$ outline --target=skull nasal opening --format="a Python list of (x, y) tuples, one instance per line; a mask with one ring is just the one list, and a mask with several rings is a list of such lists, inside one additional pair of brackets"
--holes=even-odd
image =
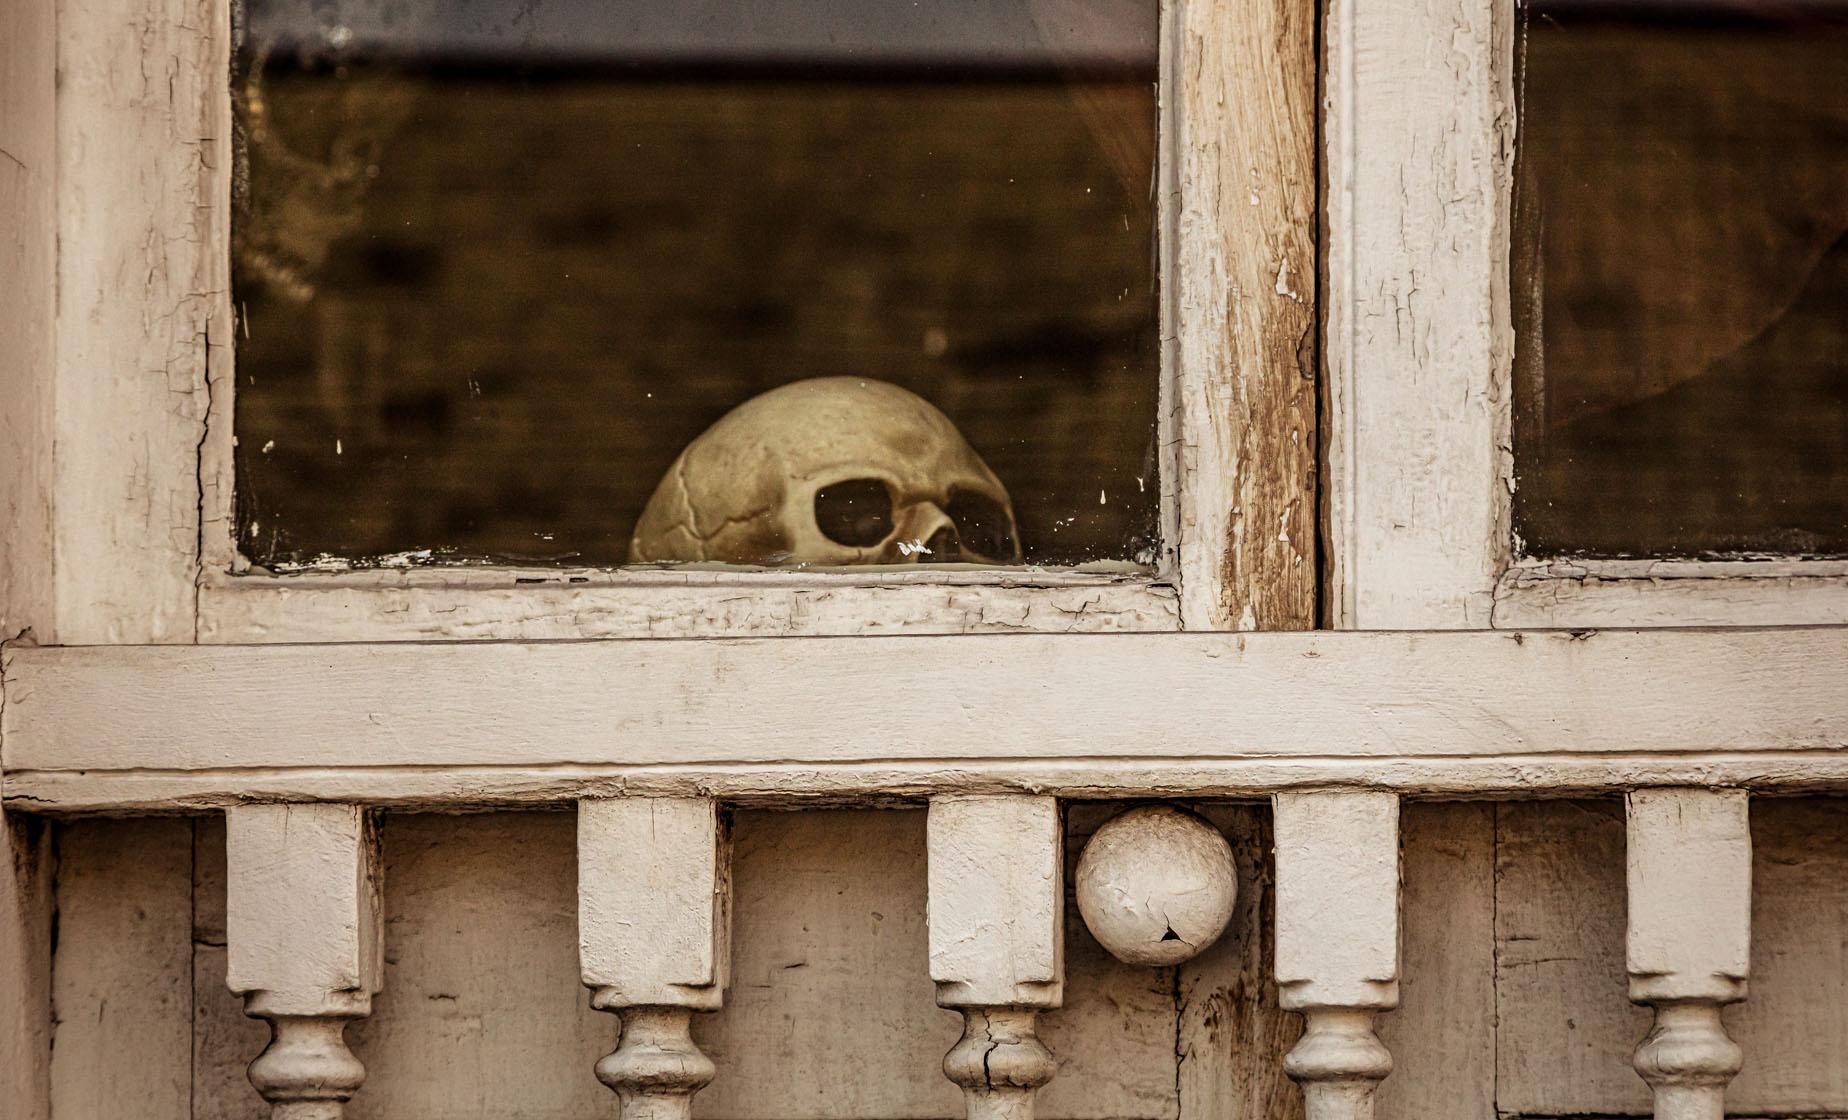
[(926, 555), (939, 562), (960, 559), (961, 543), (957, 529), (952, 525), (944, 525), (931, 535), (925, 543)]

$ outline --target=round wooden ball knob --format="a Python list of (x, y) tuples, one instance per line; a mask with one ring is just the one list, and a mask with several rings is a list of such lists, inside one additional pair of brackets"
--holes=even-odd
[(1153, 806), (1134, 809), (1111, 819), (1092, 836), (1081, 853), (1076, 872), (1076, 898), (1083, 919), (1096, 940), (1120, 960), (1135, 965), (1166, 967), (1188, 960), (1207, 948), (1222, 934), (1231, 917), (1237, 896), (1237, 872), (1230, 845), (1216, 828), (1197, 816), (1170, 806)]

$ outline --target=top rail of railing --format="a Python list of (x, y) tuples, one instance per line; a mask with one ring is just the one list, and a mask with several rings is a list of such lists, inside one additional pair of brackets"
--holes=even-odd
[(1069, 797), (1250, 797), (1285, 789), (1359, 787), (1435, 796), (1542, 796), (1658, 785), (1733, 786), (1765, 791), (1848, 789), (1848, 627), (1504, 633), (1500, 632), (1049, 635), (603, 642), (11, 648), (4, 653), (5, 705), (0, 711), (0, 781), (10, 808), (47, 813), (176, 811), (259, 801), (338, 801), (409, 808), (520, 805), (626, 793), (711, 796), (748, 804), (907, 801), (945, 792), (1022, 791)]

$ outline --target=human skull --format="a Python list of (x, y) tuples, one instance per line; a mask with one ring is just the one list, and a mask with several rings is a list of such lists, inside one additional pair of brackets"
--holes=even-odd
[(801, 380), (762, 394), (733, 409), (686, 447), (660, 482), (637, 524), (630, 546), (631, 563), (706, 561), (739, 564), (853, 565), (915, 563), (1015, 563), (1020, 559), (1016, 522), (1006, 489), (943, 413), (919, 396), (889, 383), (846, 377)]

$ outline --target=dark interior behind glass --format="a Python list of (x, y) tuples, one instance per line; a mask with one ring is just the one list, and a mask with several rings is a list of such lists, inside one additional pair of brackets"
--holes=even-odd
[(1687, 556), (1848, 554), (1848, 3), (1836, 0), (1525, 0), (1517, 50), (1521, 71), (1513, 275), (1517, 346), (1515, 418), (1516, 527), (1531, 555)]
[(284, 570), (323, 559), (621, 565), (643, 508), (682, 448), (735, 406), (789, 381), (838, 376), (893, 382), (941, 408), (1011, 494), (1025, 563), (1150, 562), (1155, 547), (1158, 332), (1154, 199), (1157, 7), (1153, 0), (953, 0), (925, 5), (809, 0), (612, 3), (596, 0), (246, 0), (233, 79), (239, 132), (234, 214), (239, 545), (252, 562)]

